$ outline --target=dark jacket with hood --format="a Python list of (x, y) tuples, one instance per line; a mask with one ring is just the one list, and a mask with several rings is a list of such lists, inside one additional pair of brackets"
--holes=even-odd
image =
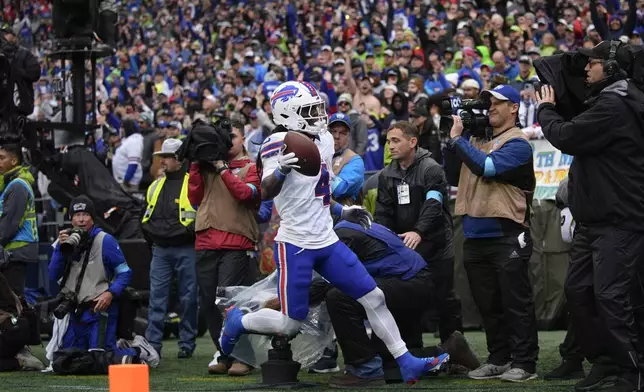
[(634, 231), (644, 231), (644, 138), (644, 93), (626, 80), (618, 80), (603, 88), (600, 93), (587, 101), (588, 109), (567, 122), (556, 110), (554, 104), (541, 104), (538, 110), (538, 118), (544, 134), (551, 144), (566, 154), (573, 155), (574, 159), (569, 171), (569, 202), (571, 211), (577, 222), (590, 226), (611, 226)]
[[(392, 98), (392, 104), (390, 108), (389, 108), (391, 113), (387, 116), (383, 122), (383, 128), (385, 132), (392, 124), (397, 122), (409, 120), (408, 102), (408, 98), (404, 94), (397, 92)], [(394, 107), (394, 101), (397, 97), (401, 99), (402, 106), (399, 110)]]
[[(407, 170), (403, 170), (396, 160), (382, 170), (379, 176), (375, 218), (376, 222), (399, 234), (415, 230), (423, 239), (416, 249), (427, 261), (444, 259), (454, 256), (453, 241), (453, 229), (451, 215), (449, 208), (448, 184), (442, 166), (435, 161), (427, 150), (418, 148), (415, 154), (414, 162)], [(398, 197), (398, 187), (402, 184), (408, 184), (410, 203), (400, 205)]]

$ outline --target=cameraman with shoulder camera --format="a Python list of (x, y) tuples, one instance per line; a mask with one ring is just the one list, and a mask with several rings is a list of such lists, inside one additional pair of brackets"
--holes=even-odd
[(539, 95), (538, 119), (544, 134), (551, 144), (563, 152), (575, 156), (569, 171), (569, 198), (570, 210), (576, 221), (569, 267), (565, 285), (566, 297), (570, 305), (573, 326), (583, 353), (593, 365), (590, 374), (574, 387), (578, 390), (588, 390), (610, 384), (617, 390), (631, 391), (642, 388), (642, 372), (644, 365), (641, 324), (644, 300), (640, 281), (637, 277), (642, 268), (642, 254), (644, 250), (644, 167), (644, 93), (629, 80), (627, 74), (631, 61), (630, 48), (619, 41), (604, 41), (592, 48), (579, 49), (580, 54), (587, 57), (586, 74), (586, 110), (567, 122), (558, 112), (555, 103), (555, 92), (551, 86), (543, 86)]
[(13, 92), (13, 114), (25, 116), (32, 114), (34, 107), (34, 92), (33, 83), (39, 80), (41, 73), (41, 68), (38, 58), (31, 53), (28, 49), (18, 45), (16, 35), (12, 27), (5, 23), (0, 28), (0, 56), (4, 57), (10, 67), (9, 74), (9, 80), (7, 84)]
[(64, 335), (61, 349), (73, 348), (114, 350), (116, 348), (118, 309), (116, 300), (130, 283), (132, 273), (115, 238), (94, 225), (93, 219), (95, 212), (93, 203), (88, 197), (81, 195), (72, 200), (69, 211), (73, 228), (60, 232), (49, 267), (50, 280), (60, 282), (59, 304), (53, 314), (59, 319), (64, 319), (69, 314), (69, 322), (65, 332), (58, 331)]
[[(222, 315), (215, 303), (218, 286), (248, 286), (255, 282), (256, 276), (255, 250), (259, 235), (256, 217), (261, 198), (260, 191), (260, 177), (255, 164), (250, 158), (244, 146), (243, 124), (233, 120), (230, 134), (232, 145), (225, 157), (215, 157), (209, 162), (192, 162), (189, 175), (188, 197), (191, 205), (198, 206), (195, 224), (196, 238), (195, 242), (197, 275), (201, 303), (207, 319), (210, 336), (217, 349), (221, 352), (219, 341), (222, 327)], [(209, 374), (245, 375), (252, 371), (250, 367), (223, 354), (209, 364)]]
[(510, 381), (524, 381), (536, 378), (536, 364), (538, 353), (537, 329), (532, 291), (528, 271), (528, 261), (533, 250), (529, 227), (530, 206), (535, 185), (532, 149), (522, 131), (516, 126), (520, 100), (519, 91), (507, 85), (500, 85), (495, 88), (481, 93), (481, 98), (490, 100), (489, 121), (492, 133), (479, 134), (477, 127), (471, 137), (463, 135), (463, 120), (458, 116), (454, 116), (446, 156), (446, 169), (451, 185), (458, 185), (455, 214), (463, 216), (464, 244), (464, 263), (473, 297), (483, 319), (489, 354), (487, 362), (467, 375), (474, 379), (499, 378)]

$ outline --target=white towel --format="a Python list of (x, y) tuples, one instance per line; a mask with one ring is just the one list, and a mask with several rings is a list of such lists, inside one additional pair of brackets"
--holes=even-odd
[(53, 371), (52, 367), (54, 354), (62, 345), (64, 337), (68, 328), (70, 319), (70, 315), (69, 313), (61, 320), (56, 318), (54, 321), (52, 336), (46, 348), (46, 357), (49, 362), (48, 367), (42, 372), (49, 372)]

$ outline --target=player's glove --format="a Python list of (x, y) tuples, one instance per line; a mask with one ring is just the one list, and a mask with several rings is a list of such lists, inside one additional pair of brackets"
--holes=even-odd
[(284, 149), (283, 147), (278, 156), (278, 169), (281, 173), (285, 175), (289, 173), (293, 169), (298, 169), (301, 167), (297, 165), (299, 159), (294, 155), (296, 154), (292, 152), (284, 155)]
[(360, 206), (344, 206), (342, 209), (341, 219), (345, 220), (349, 222), (361, 225), (365, 230), (371, 228), (371, 224), (373, 219), (371, 215), (364, 207)]

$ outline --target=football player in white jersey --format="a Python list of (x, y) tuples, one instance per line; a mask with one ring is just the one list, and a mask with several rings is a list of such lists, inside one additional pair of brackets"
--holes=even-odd
[[(265, 308), (245, 315), (238, 307), (230, 307), (226, 313), (226, 320), (221, 338), (221, 349), (224, 354), (230, 354), (239, 337), (245, 333), (296, 335), (309, 310), (309, 290), (314, 269), (339, 290), (355, 299), (363, 306), (374, 333), (381, 338), (399, 365), (404, 382), (416, 382), (424, 373), (438, 369), (450, 358), (447, 354), (429, 358), (416, 358), (409, 353), (392, 316), (386, 306), (384, 295), (355, 254), (339, 240), (333, 229), (332, 214), (368, 228), (371, 224), (371, 215), (360, 206), (346, 207), (331, 201), (330, 170), (333, 153), (333, 140), (326, 135), (327, 116), (324, 102), (313, 86), (305, 82), (286, 82), (275, 89), (271, 98), (274, 121), (280, 128), (265, 141), (259, 151), (263, 168), (262, 183), (262, 199), (273, 199), (281, 220), (275, 244), (275, 258), (279, 280), (278, 291), (282, 312)], [(314, 140), (320, 151), (322, 165), (318, 177), (309, 177), (296, 171), (298, 160), (294, 153), (282, 154), (285, 148), (284, 139), (287, 131), (301, 132)]]

